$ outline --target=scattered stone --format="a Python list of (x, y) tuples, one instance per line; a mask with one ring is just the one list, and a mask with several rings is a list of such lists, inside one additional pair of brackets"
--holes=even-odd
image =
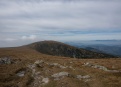
[(85, 79), (85, 82), (87, 82), (91, 81), (91, 79)]
[(34, 64), (40, 64), (45, 62), (42, 60), (37, 60), (37, 62), (36, 60)]
[(55, 63), (51, 63), (47, 65), (54, 66), (59, 66), (61, 64)]
[(39, 64), (39, 66), (42, 65), (44, 64), (42, 63), (46, 63), (42, 60), (39, 60), (35, 61), (35, 63), (27, 66), (29, 67), (27, 68), (31, 69), (32, 73), (32, 75), (31, 75), (34, 79), (33, 84), (32, 82), (32, 87), (41, 87), (43, 85), (48, 83), (49, 82), (49, 78), (43, 78), (45, 77), (41, 75), (41, 72), (39, 72), (36, 70), (36, 66), (37, 68)]
[(49, 78), (43, 78), (42, 81), (43, 84), (47, 84), (49, 82)]
[(61, 65), (59, 67), (63, 69), (67, 68), (67, 65), (66, 67)]
[(39, 73), (41, 72), (36, 72), (35, 74), (36, 76), (41, 74)]
[(52, 65), (56, 66), (60, 65), (58, 63), (53, 63)]
[(27, 66), (29, 68), (33, 71), (36, 66), (35, 64), (31, 64)]
[(61, 72), (54, 74), (51, 76), (55, 78), (55, 80), (59, 80), (59, 78), (62, 78), (66, 76), (69, 76), (69, 73), (67, 72)]
[(95, 68), (100, 69), (105, 71), (109, 70), (105, 67), (100, 65), (92, 65), (92, 68)]
[(69, 66), (70, 69), (75, 70), (72, 66)]
[(56, 63), (48, 64), (51, 66), (57, 66), (63, 69), (67, 68), (69, 66), (64, 66), (60, 64)]
[(117, 70), (107, 70), (108, 72), (112, 72), (116, 73), (117, 72), (121, 72), (121, 71)]
[(88, 75), (83, 76), (81, 75), (77, 75), (77, 78), (80, 79), (89, 79), (91, 77)]
[(84, 66), (88, 66), (94, 68), (100, 69), (105, 71), (109, 70), (105, 67), (100, 65), (97, 65), (91, 64), (87, 62), (88, 63), (84, 63)]
[(19, 71), (16, 75), (20, 77), (23, 77), (25, 75), (25, 71)]
[(82, 80), (85, 82), (91, 81), (90, 80), (91, 77), (88, 75), (83, 76), (81, 75), (77, 75), (77, 79)]
[(13, 63), (13, 60), (11, 58), (7, 57), (2, 57), (4, 58), (0, 58), (0, 64), (9, 64)]
[(87, 62), (86, 64), (85, 62), (83, 66), (88, 66), (94, 68), (103, 70), (109, 72), (121, 72), (117, 70), (110, 70), (106, 67), (104, 66), (91, 64)]

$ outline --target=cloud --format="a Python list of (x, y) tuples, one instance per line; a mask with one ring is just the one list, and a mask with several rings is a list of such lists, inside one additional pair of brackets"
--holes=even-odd
[(37, 38), (36, 35), (31, 35), (29, 36), (22, 36), (21, 39), (24, 40), (35, 40)]
[[(77, 39), (80, 40), (91, 39), (102, 39), (106, 38), (113, 39), (121, 39), (120, 33), (121, 33), (121, 5), (120, 6), (121, 0), (0, 0), (0, 41), (5, 40), (5, 38), (11, 37), (6, 41), (12, 41), (16, 42), (20, 40), (21, 40), (22, 43), (25, 43), (30, 40), (33, 41), (37, 40), (37, 41), (41, 40), (45, 40), (49, 39), (54, 40), (68, 40), (73, 39), (73, 40)], [(10, 40), (10, 38), (13, 38), (17, 40)]]
[(5, 41), (12, 41), (10, 42), (15, 41), (17, 40), (13, 38), (6, 38)]
[(43, 2), (43, 3), (38, 0), (32, 1), (30, 0), (28, 3), (26, 0), (18, 1), (14, 1), (9, 1), (5, 3), (4, 3), (6, 7), (0, 9), (0, 13), (1, 21), (0, 20), (1, 27), (3, 27), (2, 31), (20, 32), (24, 32), (40, 30), (45, 31), (45, 30), (52, 31), (54, 30), (52, 29), (61, 30), (71, 30), (75, 29), (80, 30), (93, 30), (93, 29), (98, 31), (103, 29), (104, 31), (106, 28), (110, 29), (108, 28), (114, 29), (112, 30), (119, 29), (121, 26), (120, 24), (121, 20), (121, 16), (120, 18), (121, 12), (121, 8), (120, 3), (121, 1), (99, 1), (101, 0), (95, 1), (90, 1), (86, 0), (86, 1), (83, 0), (79, 2), (68, 3), (52, 2)]

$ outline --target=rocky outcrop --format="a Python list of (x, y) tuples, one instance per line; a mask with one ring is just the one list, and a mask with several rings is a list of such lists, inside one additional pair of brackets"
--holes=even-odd
[(31, 77), (35, 79), (34, 80), (32, 84), (30, 84), (34, 87), (41, 87), (43, 85), (48, 83), (49, 82), (49, 78), (45, 77), (40, 74), (42, 72), (37, 71), (36, 68), (37, 66), (41, 66), (42, 62), (43, 63), (45, 62), (42, 60), (38, 60), (33, 63), (35, 64), (32, 64), (28, 65), (28, 67), (32, 72)]

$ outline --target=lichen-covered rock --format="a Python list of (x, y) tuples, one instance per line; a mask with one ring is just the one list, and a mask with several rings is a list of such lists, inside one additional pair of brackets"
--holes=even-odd
[(23, 77), (25, 75), (25, 71), (19, 71), (16, 75), (20, 77)]
[(85, 65), (83, 66), (90, 66), (91, 67), (93, 65), (88, 62), (83, 64)]
[(91, 67), (96, 68), (106, 71), (109, 70), (105, 67), (100, 65), (94, 65)]
[(67, 68), (67, 66), (64, 66), (60, 65), (59, 67), (63, 69)]
[(53, 63), (52, 65), (56, 66), (60, 64), (57, 63)]
[(94, 68), (103, 70), (109, 72), (121, 72), (121, 71), (115, 70), (110, 70), (106, 67), (101, 65), (93, 64), (91, 64), (87, 62), (86, 64), (85, 62), (83, 66), (88, 66)]
[(32, 72), (31, 77), (34, 79), (32, 85), (31, 83), (32, 87), (42, 87), (42, 85), (49, 83), (49, 78), (46, 78), (40, 74), (42, 73), (36, 69), (37, 67), (42, 65), (45, 64), (47, 64), (42, 60), (38, 60), (36, 61), (32, 64), (28, 65), (28, 67)]
[(34, 64), (40, 64), (45, 62), (42, 60), (37, 60), (37, 62), (36, 60)]
[(80, 79), (89, 79), (91, 77), (88, 75), (83, 76), (81, 75), (77, 75), (77, 78)]
[(82, 81), (87, 82), (91, 80), (90, 78), (92, 77), (88, 75), (77, 75), (76, 78), (80, 80), (84, 80)]
[(4, 58), (0, 58), (0, 64), (11, 64), (13, 62), (11, 58), (7, 57), (2, 57)]
[(108, 71), (108, 69), (104, 66), (99, 65), (95, 64), (91, 64), (87, 62), (88, 63), (84, 63), (84, 66), (88, 66), (93, 68), (100, 69), (106, 71)]
[(56, 63), (52, 63), (48, 65), (53, 66), (57, 66), (61, 68), (62, 69), (64, 69), (68, 67), (69, 66), (64, 66), (60, 64)]
[(49, 82), (49, 78), (43, 78), (42, 81), (43, 84), (47, 84)]
[(61, 72), (54, 74), (51, 76), (55, 78), (55, 80), (60, 80), (58, 79), (66, 76), (69, 76), (69, 73), (67, 72)]

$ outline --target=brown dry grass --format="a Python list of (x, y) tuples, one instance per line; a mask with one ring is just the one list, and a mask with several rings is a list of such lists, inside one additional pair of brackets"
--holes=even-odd
[[(69, 68), (61, 69), (57, 66), (49, 66), (45, 64), (43, 68), (37, 67), (37, 71), (40, 71), (43, 76), (48, 77), (50, 78), (50, 82), (48, 84), (41, 86), (44, 87), (121, 87), (121, 72), (116, 73), (108, 72), (102, 70), (91, 68), (92, 67), (82, 66), (82, 65), (87, 62), (94, 64), (102, 65), (110, 69), (119, 70), (121, 71), (121, 59), (116, 59), (112, 58), (108, 59), (76, 59), (64, 57), (51, 56), (49, 55), (42, 54), (34, 50), (23, 47), (19, 48), (5, 48), (0, 49), (0, 57), (9, 57), (19, 62), (7, 65), (3, 64), (4, 65), (0, 65), (0, 87), (32, 87), (31, 84), (32, 83), (34, 79), (31, 76), (32, 72), (27, 67), (28, 64), (32, 64), (33, 63), (37, 60), (43, 60), (49, 63), (56, 63), (60, 64), (64, 66), (71, 66), (76, 70), (73, 70)], [(57, 73), (63, 71), (65, 71), (71, 74), (70, 75), (69, 77), (66, 77), (56, 81), (55, 82), (51, 76), (51, 75)], [(85, 82), (76, 78), (75, 79), (76, 75), (90, 75), (91, 77), (89, 82)], [(27, 69), (27, 71), (24, 77), (20, 77), (16, 76), (16, 72), (17, 72), (22, 69)]]

